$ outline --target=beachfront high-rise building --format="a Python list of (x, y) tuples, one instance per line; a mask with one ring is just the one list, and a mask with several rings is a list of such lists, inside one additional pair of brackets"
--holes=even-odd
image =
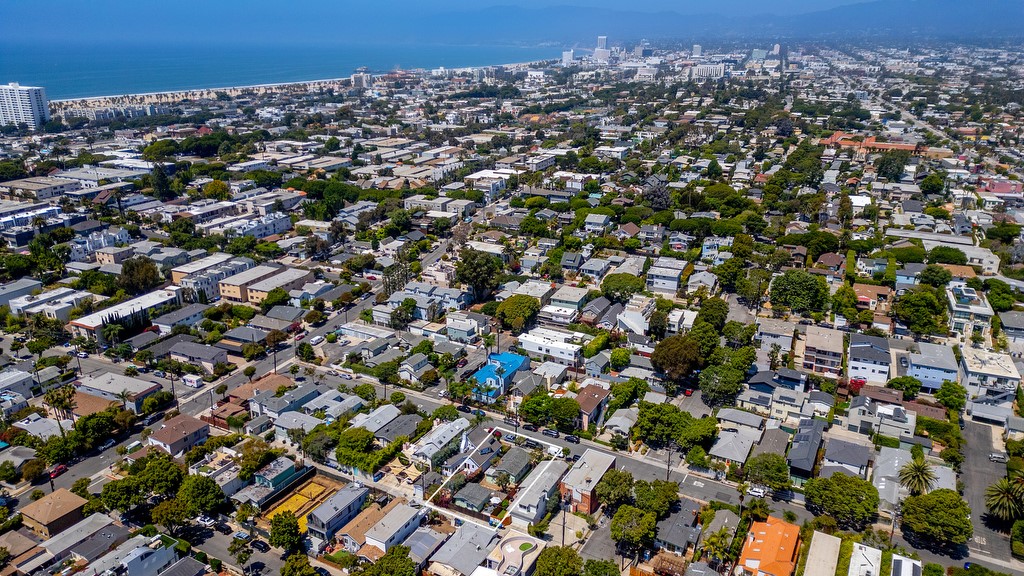
[(50, 120), (50, 113), (44, 88), (40, 87), (22, 86), (17, 83), (12, 83), (5, 85), (0, 85), (0, 125), (20, 124), (24, 123), (34, 130), (40, 128)]
[(356, 73), (351, 75), (351, 81), (353, 88), (360, 89), (364, 89), (372, 87), (373, 82), (371, 73)]
[(695, 57), (699, 57), (702, 56), (702, 46), (699, 44), (694, 44), (692, 48), (691, 55), (691, 56)]
[(573, 65), (574, 59), (574, 50), (570, 49), (562, 52), (562, 60), (561, 62), (563, 67), (568, 67)]
[(607, 49), (607, 36), (597, 36), (597, 44), (596, 49), (603, 50)]

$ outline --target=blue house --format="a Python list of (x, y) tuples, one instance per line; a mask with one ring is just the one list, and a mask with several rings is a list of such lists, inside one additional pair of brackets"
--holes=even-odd
[(472, 376), (478, 384), (473, 392), (474, 400), (490, 404), (495, 402), (497, 398), (503, 395), (510, 384), (515, 381), (515, 375), (522, 370), (529, 370), (530, 362), (527, 357), (508, 352), (489, 354), (487, 363)]

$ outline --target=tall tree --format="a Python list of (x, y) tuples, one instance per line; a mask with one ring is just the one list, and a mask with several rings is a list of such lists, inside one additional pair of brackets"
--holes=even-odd
[(475, 301), (480, 301), (486, 293), (498, 286), (503, 268), (503, 262), (497, 257), (484, 252), (471, 249), (465, 249), (460, 254), (460, 259), (456, 267), (456, 279), (470, 287)]
[(985, 490), (985, 503), (989, 513), (998, 519), (1006, 521), (1020, 518), (1024, 513), (1024, 500), (1020, 484), (1005, 478), (1001, 478)]
[(808, 508), (813, 511), (830, 515), (842, 526), (857, 528), (862, 527), (876, 515), (880, 500), (877, 488), (866, 480), (841, 473), (837, 473), (827, 478), (813, 478), (805, 486), (805, 495)]
[(616, 512), (612, 519), (610, 529), (612, 539), (617, 543), (619, 547), (634, 554), (653, 543), (656, 527), (656, 518), (653, 512), (645, 511), (630, 505), (623, 505)]
[(784, 457), (779, 454), (765, 452), (748, 459), (743, 468), (747, 482), (767, 487), (773, 490), (783, 490), (789, 487), (791, 481), (789, 467)]
[(910, 491), (911, 495), (918, 495), (926, 493), (933, 487), (937, 479), (937, 477), (931, 465), (926, 462), (923, 458), (914, 458), (900, 469), (898, 475), (899, 481), (902, 486)]
[(292, 511), (288, 510), (274, 515), (271, 519), (271, 527), (269, 541), (270, 545), (276, 547), (289, 551), (297, 550), (301, 546), (302, 538), (299, 527), (298, 520)]
[(688, 335), (675, 335), (664, 339), (657, 344), (651, 358), (652, 365), (669, 379), (678, 382), (683, 380), (702, 364), (702, 357), (700, 347), (696, 340)]
[(583, 562), (579, 555), (573, 548), (566, 546), (547, 546), (539, 554), (535, 563), (535, 575), (540, 576), (581, 576), (583, 569)]
[(939, 489), (926, 494), (905, 498), (902, 506), (903, 530), (910, 533), (914, 538), (947, 546), (961, 546), (969, 540), (973, 533), (973, 529), (970, 519), (971, 509), (955, 490)]
[(633, 497), (634, 478), (631, 473), (625, 470), (609, 469), (595, 486), (595, 493), (599, 501), (612, 510), (616, 510), (619, 506), (631, 502)]

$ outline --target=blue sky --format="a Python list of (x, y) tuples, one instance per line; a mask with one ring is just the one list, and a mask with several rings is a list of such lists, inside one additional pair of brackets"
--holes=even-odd
[[(499, 7), (540, 11), (558, 5), (617, 11), (646, 12), (672, 11), (684, 14), (710, 14), (728, 17), (738, 15), (803, 13), (859, 2), (863, 0), (693, 0), (645, 0), (630, 2), (618, 0), (567, 0), (554, 2), (542, 0), (381, 0), (374, 2), (342, 0), (3, 0), (0, 4), (0, 40), (23, 42), (95, 42), (131, 44), (141, 42), (259, 43), (264, 42), (333, 43), (399, 40), (426, 18), (444, 17), (475, 31), (493, 24), (492, 16)], [(446, 31), (438, 41), (458, 43), (458, 32)], [(563, 22), (567, 28), (572, 29), (573, 22)]]

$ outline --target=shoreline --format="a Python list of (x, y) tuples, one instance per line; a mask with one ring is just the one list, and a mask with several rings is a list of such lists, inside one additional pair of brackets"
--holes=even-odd
[[(60, 109), (73, 107), (82, 108), (99, 108), (109, 106), (118, 101), (127, 101), (135, 105), (145, 105), (184, 99), (191, 96), (200, 97), (208, 97), (218, 92), (224, 92), (236, 96), (246, 91), (255, 91), (265, 93), (285, 88), (302, 88), (307, 89), (319, 86), (336, 86), (350, 79), (351, 75), (345, 77), (265, 83), (242, 85), (201, 88), (189, 88), (161, 91), (92, 96), (50, 100), (49, 103)], [(447, 68), (447, 70), (456, 72), (477, 70), (499, 66), (510, 67), (532, 66), (543, 62), (557, 60), (557, 58), (547, 58), (533, 61)], [(378, 71), (368, 71), (373, 76), (380, 76), (395, 72), (430, 71), (426, 68), (419, 67), (382, 72)]]

